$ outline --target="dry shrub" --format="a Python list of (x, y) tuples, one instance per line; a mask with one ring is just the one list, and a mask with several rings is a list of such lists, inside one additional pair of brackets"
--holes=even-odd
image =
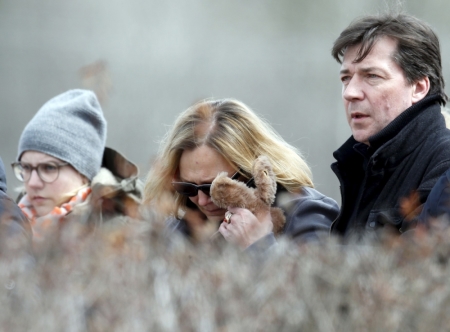
[(321, 244), (298, 247), (282, 239), (277, 247), (263, 253), (244, 252), (220, 242), (209, 243), (195, 246), (176, 234), (167, 234), (159, 222), (131, 223), (92, 230), (75, 223), (65, 226), (59, 234), (36, 248), (32, 254), (18, 246), (14, 238), (8, 237), (1, 242), (0, 263), (0, 330), (9, 331), (325, 331), (439, 331), (450, 325), (450, 290), (448, 284), (449, 276), (450, 230), (444, 227), (433, 233), (419, 229), (414, 234), (401, 238), (386, 237), (378, 244), (370, 243), (341, 245), (333, 238)]

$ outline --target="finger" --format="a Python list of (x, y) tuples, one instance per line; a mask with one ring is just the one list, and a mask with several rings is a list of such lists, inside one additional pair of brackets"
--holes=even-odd
[(232, 225), (239, 225), (242, 221), (243, 220), (241, 216), (237, 214), (232, 214), (232, 218), (229, 219), (229, 224)]
[(224, 217), (224, 222), (229, 223), (230, 223), (231, 218), (233, 214), (233, 213), (227, 210)]
[(229, 224), (234, 226), (238, 228), (242, 228), (245, 223), (246, 223), (246, 216), (243, 215), (239, 213), (234, 213), (236, 214), (233, 214)]
[(228, 229), (227, 230), (227, 225), (229, 225), (225, 222), (222, 222), (218, 230), (224, 237), (224, 238), (228, 239), (230, 235), (230, 233)]
[(237, 227), (233, 226), (224, 222), (223, 222), (219, 228), (219, 232), (223, 235), (227, 242), (233, 243), (237, 243), (240, 237), (239, 230)]
[(236, 215), (233, 215), (233, 220), (227, 225), (226, 229), (229, 235), (234, 239), (240, 239), (245, 230), (242, 224), (239, 220), (235, 220), (237, 219)]
[(227, 208), (227, 210), (234, 214), (238, 213), (242, 210), (244, 209), (237, 207), (231, 207), (231, 206)]

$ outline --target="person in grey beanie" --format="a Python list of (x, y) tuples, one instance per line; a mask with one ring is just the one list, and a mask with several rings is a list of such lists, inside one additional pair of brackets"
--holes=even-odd
[(110, 192), (124, 193), (124, 187), (128, 184), (126, 194), (133, 194), (135, 205), (140, 203), (139, 191), (136, 186), (138, 182), (138, 168), (116, 151), (105, 147), (107, 128), (107, 124), (96, 96), (92, 91), (77, 89), (65, 92), (51, 99), (43, 105), (26, 126), (22, 133), (19, 141), (17, 161), (12, 164), (15, 176), (25, 184), (25, 192), (19, 202), (19, 206), (30, 221), (34, 239), (42, 239), (49, 229), (53, 229), (71, 216), (81, 221), (87, 222), (93, 219), (92, 212), (101, 213), (95, 220), (103, 220), (104, 207), (108, 206), (111, 211), (107, 211), (110, 215), (119, 212), (125, 215), (130, 213), (122, 203), (104, 205), (106, 192), (109, 198), (114, 196)]

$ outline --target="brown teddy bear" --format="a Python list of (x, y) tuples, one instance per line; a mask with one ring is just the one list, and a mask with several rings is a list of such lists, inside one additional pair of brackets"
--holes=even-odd
[(266, 156), (260, 156), (253, 162), (252, 173), (256, 188), (249, 188), (245, 183), (229, 178), (226, 172), (219, 173), (212, 183), (210, 192), (212, 200), (219, 208), (238, 207), (249, 209), (254, 215), (264, 211), (270, 210), (273, 224), (273, 233), (278, 234), (283, 230), (285, 223), (285, 217), (283, 211), (279, 208), (271, 207), (275, 200), (275, 196), (277, 188), (276, 178), (269, 160)]

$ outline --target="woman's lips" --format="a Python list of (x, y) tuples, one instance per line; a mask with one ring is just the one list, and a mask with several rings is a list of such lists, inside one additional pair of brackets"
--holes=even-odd
[(41, 203), (45, 201), (46, 199), (46, 198), (39, 196), (35, 196), (33, 197), (32, 197), (31, 201), (34, 203)]
[(207, 209), (203, 208), (204, 213), (210, 215), (219, 215), (224, 214), (224, 209), (218, 208), (211, 209)]

